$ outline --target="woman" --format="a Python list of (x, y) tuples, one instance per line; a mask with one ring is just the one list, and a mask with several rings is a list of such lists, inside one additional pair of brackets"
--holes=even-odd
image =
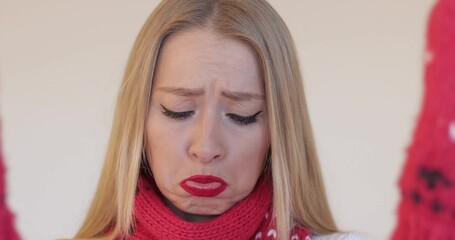
[(304, 96), (299, 67), (290, 33), (281, 18), (265, 0), (165, 0), (159, 5), (145, 23), (133, 47), (120, 91), (108, 150), (97, 191), (87, 216), (75, 238), (148, 239), (307, 239), (314, 235), (330, 234), (338, 231), (328, 205), (312, 136), (310, 122)]

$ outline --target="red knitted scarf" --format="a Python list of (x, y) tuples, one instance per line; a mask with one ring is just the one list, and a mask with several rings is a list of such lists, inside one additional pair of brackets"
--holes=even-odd
[[(272, 218), (272, 203), (272, 189), (269, 179), (261, 179), (251, 194), (226, 212), (219, 216), (208, 221), (200, 222), (188, 222), (182, 219), (172, 212), (172, 210), (165, 205), (153, 180), (141, 177), (138, 182), (138, 188), (135, 199), (135, 224), (128, 239), (135, 240), (165, 239), (182, 240), (184, 239), (201, 240), (223, 239), (227, 240), (258, 239), (276, 239), (277, 235)], [(293, 240), (302, 240), (309, 239), (310, 231), (300, 227), (294, 227), (290, 237)]]

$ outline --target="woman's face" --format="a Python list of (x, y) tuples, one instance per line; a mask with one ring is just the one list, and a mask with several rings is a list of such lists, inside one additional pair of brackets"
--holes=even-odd
[(201, 216), (211, 216), (221, 214), (251, 193), (262, 171), (266, 154), (270, 145), (265, 97), (258, 63), (254, 52), (245, 43), (223, 37), (209, 30), (197, 29), (189, 29), (172, 35), (162, 47), (153, 81), (152, 96), (148, 119), (146, 124), (148, 161), (158, 188), (164, 196), (167, 204), (178, 214), (190, 221), (199, 221)]

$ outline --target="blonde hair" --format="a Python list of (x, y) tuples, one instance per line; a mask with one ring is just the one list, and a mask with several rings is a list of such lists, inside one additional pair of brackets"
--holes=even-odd
[(305, 100), (302, 81), (294, 44), (289, 31), (277, 12), (264, 0), (163, 0), (147, 20), (140, 32), (133, 47), (125, 72), (118, 99), (111, 135), (103, 169), (95, 196), (85, 220), (75, 238), (114, 238), (119, 236), (126, 237), (132, 224), (134, 200), (137, 179), (144, 160), (145, 126), (151, 92), (152, 80), (158, 55), (164, 40), (174, 32), (194, 27), (204, 28), (230, 38), (236, 39), (245, 43), (252, 47), (256, 53), (263, 78), (267, 104), (271, 142), (270, 165), (273, 181), (273, 204), (279, 239), (286, 239), (294, 223), (308, 228), (313, 232), (321, 234), (332, 233), (337, 231), (327, 200), (312, 134), (310, 120)]

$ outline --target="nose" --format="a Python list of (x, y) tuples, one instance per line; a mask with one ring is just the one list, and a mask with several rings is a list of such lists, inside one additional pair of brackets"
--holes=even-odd
[(195, 124), (189, 149), (189, 155), (192, 160), (204, 163), (208, 163), (215, 160), (222, 160), (225, 156), (225, 151), (223, 145), (223, 141), (222, 130), (219, 123), (215, 118), (215, 116), (209, 115), (205, 116), (201, 116)]

